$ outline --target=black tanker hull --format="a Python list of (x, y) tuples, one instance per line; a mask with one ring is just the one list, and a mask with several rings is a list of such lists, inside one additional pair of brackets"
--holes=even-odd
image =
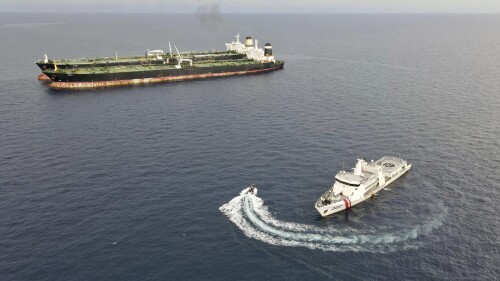
[(159, 82), (166, 82), (184, 80), (210, 78), (266, 72), (283, 68), (284, 62), (278, 61), (274, 63), (245, 63), (232, 65), (210, 66), (184, 66), (180, 69), (172, 68), (151, 67), (135, 71), (121, 72), (106, 72), (73, 74), (66, 72), (43, 71), (53, 82), (50, 86), (53, 88), (66, 89), (94, 88), (126, 85), (143, 84)]

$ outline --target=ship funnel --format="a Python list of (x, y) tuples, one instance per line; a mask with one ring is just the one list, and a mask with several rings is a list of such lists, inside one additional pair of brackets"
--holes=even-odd
[(272, 56), (273, 54), (272, 49), (272, 45), (270, 43), (266, 43), (264, 49), (264, 55), (267, 56)]
[(245, 43), (245, 47), (253, 47), (253, 41), (252, 37), (246, 37)]

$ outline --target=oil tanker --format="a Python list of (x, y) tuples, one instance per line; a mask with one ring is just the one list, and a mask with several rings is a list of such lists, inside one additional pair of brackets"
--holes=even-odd
[(230, 76), (267, 72), (284, 68), (284, 61), (275, 60), (271, 43), (266, 43), (263, 49), (258, 47), (258, 41), (246, 36), (245, 43), (241, 43), (239, 33), (234, 41), (225, 44), (227, 50), (215, 52), (179, 52), (175, 45), (175, 54), (169, 41), (169, 53), (159, 50), (149, 50), (142, 56), (104, 58), (61, 60), (49, 60), (46, 54), (43, 60), (35, 61), (42, 71), (37, 79), (50, 81), (49, 86), (56, 89), (79, 89), (144, 84)]

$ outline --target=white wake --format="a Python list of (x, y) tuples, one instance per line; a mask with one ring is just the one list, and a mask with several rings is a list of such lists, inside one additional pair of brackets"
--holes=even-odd
[(311, 225), (280, 221), (272, 216), (262, 199), (253, 194), (247, 194), (247, 188), (229, 202), (218, 208), (247, 236), (273, 245), (284, 246), (297, 246), (330, 251), (389, 251), (401, 248), (414, 248), (417, 244), (410, 242), (420, 236), (428, 234), (443, 224), (446, 211), (441, 211), (438, 216), (429, 221), (422, 224), (399, 230), (379, 232), (375, 230), (361, 232), (352, 228), (347, 228), (322, 227)]

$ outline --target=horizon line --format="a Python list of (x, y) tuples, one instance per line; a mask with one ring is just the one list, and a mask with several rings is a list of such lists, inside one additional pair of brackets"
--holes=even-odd
[[(294, 12), (290, 11), (278, 12), (260, 12), (256, 11), (254, 12), (218, 12), (217, 14), (225, 15), (238, 14), (298, 14), (296, 15), (305, 14), (336, 14), (340, 15), (344, 14), (351, 15), (363, 15), (367, 14), (394, 15), (400, 14), (409, 15), (413, 14), (416, 15), (424, 15), (428, 14), (435, 15), (469, 15), (486, 14), (491, 15), (500, 14), (500, 12), (496, 11), (487, 12), (483, 11), (479, 12), (444, 12), (440, 11), (414, 12), (407, 11), (393, 12), (352, 12), (344, 11), (346, 12), (324, 11), (306, 11)], [(100, 11), (96, 10), (82, 11), (32, 11), (12, 10), (10, 11), (0, 11), (0, 14), (10, 14), (14, 13), (21, 14), (38, 14), (42, 13), (65, 14), (133, 14), (188, 14), (199, 15), (201, 14), (212, 15), (215, 13), (192, 11), (164, 11), (166, 12), (158, 11)]]

